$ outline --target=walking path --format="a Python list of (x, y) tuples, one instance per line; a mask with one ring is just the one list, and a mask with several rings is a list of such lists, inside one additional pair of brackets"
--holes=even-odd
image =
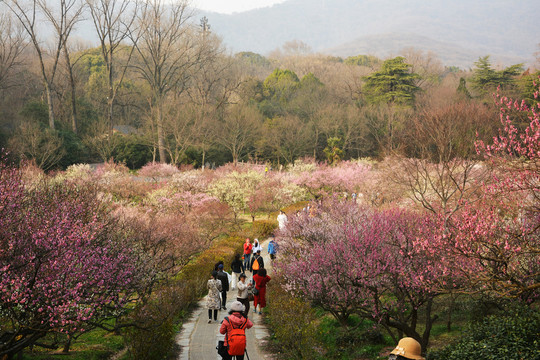
[[(193, 312), (191, 316), (183, 325), (181, 332), (177, 335), (176, 340), (181, 349), (178, 360), (221, 360), (221, 356), (217, 355), (216, 347), (219, 340), (223, 340), (224, 335), (219, 334), (219, 328), (222, 320), (228, 315), (228, 311), (223, 310), (219, 311), (217, 322), (208, 323), (208, 312), (205, 306), (206, 300), (202, 299), (199, 303), (198, 309)], [(247, 353), (250, 360), (272, 359), (273, 357), (269, 354), (265, 354), (262, 348), (264, 344), (268, 341), (269, 333), (263, 321), (263, 315), (253, 313), (251, 304), (249, 318), (255, 325), (250, 329), (246, 330), (247, 346)], [(264, 247), (262, 252), (265, 266), (271, 274), (271, 262), (267, 250), (269, 238), (260, 244)], [(226, 307), (229, 309), (232, 302), (236, 300), (237, 290), (232, 290), (227, 293), (227, 302)], [(247, 272), (248, 278), (250, 278), (250, 272)]]

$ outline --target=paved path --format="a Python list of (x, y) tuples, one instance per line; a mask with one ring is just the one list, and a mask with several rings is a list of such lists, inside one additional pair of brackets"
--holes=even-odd
[[(218, 312), (218, 321), (208, 324), (208, 311), (205, 307), (205, 298), (199, 302), (199, 307), (184, 324), (176, 339), (177, 344), (181, 347), (181, 353), (178, 360), (221, 360), (221, 356), (218, 355), (216, 349), (218, 340), (223, 340), (223, 335), (219, 334), (219, 328), (222, 320), (228, 315), (228, 311), (223, 310)], [(253, 314), (253, 304), (251, 304), (249, 318), (255, 325), (250, 329), (246, 330), (247, 344), (247, 351), (250, 360), (272, 359), (273, 357), (269, 354), (265, 354), (261, 346), (268, 340), (269, 334), (262, 320), (263, 315)], [(262, 252), (266, 268), (270, 266), (270, 259), (267, 252), (269, 239), (260, 244), (264, 247)], [(227, 292), (227, 302), (226, 307), (230, 309), (230, 304), (235, 300), (237, 290)], [(249, 279), (250, 272), (247, 273)], [(243, 359), (247, 360), (247, 356)]]

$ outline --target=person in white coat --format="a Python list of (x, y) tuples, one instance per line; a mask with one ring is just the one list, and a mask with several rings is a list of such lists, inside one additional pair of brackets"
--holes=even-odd
[(253, 248), (253, 254), (256, 254), (257, 252), (262, 251), (262, 246), (260, 244), (258, 239), (256, 238), (254, 239)]
[(280, 230), (284, 229), (286, 225), (288, 220), (287, 215), (283, 212), (285, 211), (280, 210), (280, 212), (278, 216), (277, 215), (278, 226)]

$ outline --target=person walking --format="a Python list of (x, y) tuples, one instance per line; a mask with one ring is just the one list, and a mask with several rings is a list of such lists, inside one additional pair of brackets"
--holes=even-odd
[(249, 297), (248, 299), (249, 291), (251, 285), (246, 282), (246, 276), (243, 272), (239, 277), (239, 281), (237, 285), (238, 290), (237, 297), (237, 301), (241, 302), (245, 307), (245, 309), (244, 316), (247, 317), (249, 312), (250, 306)]
[(283, 210), (280, 210), (280, 212), (277, 218), (279, 230), (283, 230), (285, 228), (288, 221), (288, 220), (287, 216)]
[(260, 251), (262, 250), (262, 248), (260, 244), (258, 239), (256, 237), (254, 240), (252, 251), (253, 254), (255, 254)]
[(232, 276), (232, 280), (231, 289), (234, 290), (236, 289), (236, 286), (238, 282), (240, 274), (245, 272), (245, 269), (239, 254), (236, 254), (232, 263), (231, 264)]
[(219, 265), (223, 265), (224, 264), (223, 260), (221, 260), (217, 262), (214, 266), (214, 271), (219, 272)]
[(224, 271), (224, 267), (223, 264), (219, 264), (218, 267), (217, 279), (221, 282), (222, 289), (221, 290), (221, 299), (222, 303), (221, 308), (222, 309), (226, 310), (227, 292), (229, 289), (229, 283), (228, 274)]
[(274, 261), (276, 256), (277, 250), (277, 245), (274, 240), (274, 237), (272, 237), (269, 242), (267, 251), (270, 256), (272, 262)]
[(254, 274), (253, 279), (255, 283), (255, 288), (259, 291), (254, 296), (254, 312), (257, 313), (257, 307), (259, 304), (259, 314), (262, 314), (262, 310), (266, 305), (266, 284), (272, 279), (267, 274), (267, 270), (263, 267), (261, 267), (258, 272)]
[(251, 243), (249, 238), (247, 238), (244, 244), (244, 268), (247, 272), (247, 270), (251, 271), (251, 266), (250, 268), (251, 263), (251, 259), (252, 249), (253, 247)]
[(232, 359), (233, 357), (237, 360), (243, 360), (246, 347), (246, 341), (245, 330), (253, 327), (253, 322), (241, 314), (245, 311), (244, 305), (238, 301), (234, 301), (231, 305), (230, 315), (223, 320), (220, 327), (219, 332), (225, 335), (224, 340), (224, 345), (228, 350), (229, 357), (221, 356), (225, 359)]
[(218, 311), (221, 307), (221, 303), (220, 294), (222, 287), (221, 281), (217, 279), (218, 272), (213, 271), (211, 277), (207, 282), (208, 294), (206, 304), (208, 311), (208, 316), (209, 318), (208, 323), (212, 323), (212, 310), (213, 312), (213, 317), (214, 321), (217, 321), (217, 315)]
[(261, 252), (259, 249), (258, 251), (253, 257), (251, 261), (251, 268), (254, 276), (256, 274), (258, 270), (264, 267), (264, 260), (262, 256), (261, 257)]

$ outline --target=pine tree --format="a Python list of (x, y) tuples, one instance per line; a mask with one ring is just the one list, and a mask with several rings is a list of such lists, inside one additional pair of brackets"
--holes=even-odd
[(473, 71), (473, 75), (470, 82), (474, 90), (475, 90), (481, 95), (493, 92), (498, 86), (505, 87), (515, 85), (515, 76), (519, 75), (523, 70), (523, 64), (515, 64), (498, 71), (493, 68), (489, 60), (489, 56), (485, 56), (480, 58), (475, 64), (476, 67)]
[(381, 70), (363, 78), (366, 82), (363, 89), (367, 103), (373, 104), (388, 103), (392, 103), (400, 105), (414, 105), (415, 95), (420, 89), (415, 82), (421, 77), (417, 74), (410, 71), (411, 65), (406, 63), (404, 57), (397, 57), (385, 61), (382, 65)]

